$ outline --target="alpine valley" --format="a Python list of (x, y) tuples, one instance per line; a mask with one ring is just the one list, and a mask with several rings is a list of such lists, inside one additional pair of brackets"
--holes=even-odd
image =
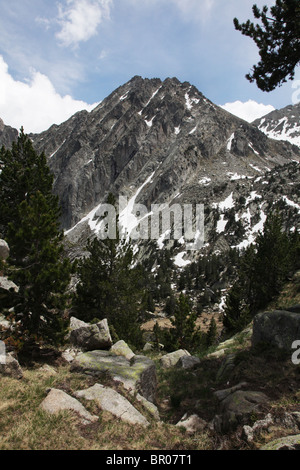
[[(136, 75), (128, 82), (114, 91), (91, 112), (83, 111), (77, 113), (61, 125), (54, 125), (40, 134), (31, 135), (36, 151), (45, 153), (50, 167), (55, 176), (54, 191), (60, 198), (62, 209), (62, 226), (72, 244), (80, 246), (97, 231), (97, 209), (111, 192), (117, 197), (126, 196), (131, 202), (143, 204), (151, 211), (151, 204), (203, 204), (205, 209), (205, 250), (211, 253), (231, 247), (244, 247), (254, 240), (255, 233), (262, 228), (267, 213), (275, 203), (279, 202), (289, 215), (286, 219), (291, 229), (297, 227), (300, 204), (299, 195), (299, 172), (300, 148), (290, 142), (299, 143), (300, 134), (299, 119), (299, 105), (289, 106), (250, 124), (232, 115), (214, 104), (188, 82), (181, 83), (176, 78), (158, 79), (144, 79)], [(17, 131), (1, 123), (0, 130), (0, 143), (6, 145), (16, 138)], [(184, 242), (177, 250), (177, 264), (185, 264), (186, 255), (199, 256), (199, 252), (185, 253), (185, 247)], [(168, 233), (160, 233), (159, 246), (169, 237)]]
[[(59, 410), (75, 410), (83, 420), (79, 428), (65, 414), (61, 420), (46, 420), (50, 430), (42, 447), (47, 449), (56, 438), (67, 448), (175, 450), (206, 449), (257, 449), (269, 444), (278, 448), (300, 448), (299, 378), (298, 348), (291, 361), (291, 343), (300, 339), (299, 237), (300, 227), (300, 104), (292, 105), (249, 123), (231, 114), (213, 103), (192, 85), (174, 78), (150, 79), (135, 76), (108, 96), (90, 112), (80, 111), (59, 126), (55, 124), (42, 133), (29, 135), (36, 154), (44, 153), (54, 178), (53, 190), (61, 204), (60, 224), (64, 234), (64, 252), (73, 263), (72, 280), (67, 293), (74, 302), (65, 315), (68, 321), (70, 349), (55, 351), (54, 369), (26, 368), (25, 381), (5, 382), (7, 388), (0, 386), (0, 401), (19, 418), (21, 408), (31, 407), (34, 419), (26, 418), (26, 439), (9, 431), (8, 417), (4, 429), (8, 433), (1, 445), (8, 447), (17, 440), (21, 448), (40, 448), (40, 422), (36, 425), (36, 409), (42, 406), (41, 419), (57, 405)], [(146, 220), (150, 226), (154, 204), (164, 208), (202, 206), (204, 219), (203, 244), (193, 251), (185, 237), (172, 237), (179, 221), (174, 217), (168, 227), (162, 226), (157, 239), (132, 239), (134, 258), (119, 256), (115, 245), (109, 253), (117, 267), (110, 279), (102, 277), (107, 253), (95, 244), (95, 258), (86, 256), (91, 246), (88, 242), (96, 240), (103, 223), (103, 205), (113, 199), (127, 201), (119, 214), (119, 220), (130, 236)], [(0, 120), (0, 144), (8, 148), (18, 137), (18, 132)], [(18, 286), (0, 271), (0, 298), (18, 293)], [(9, 259), (9, 246), (1, 239), (3, 247), (1, 270)], [(14, 330), (15, 324), (0, 317), (0, 328)], [(9, 320), (15, 308), (5, 300), (5, 315)], [(84, 406), (94, 399), (90, 414), (75, 398), (84, 398)], [(12, 356), (8, 365), (22, 377)], [(34, 383), (35, 388), (28, 399), (24, 389)], [(271, 223), (266, 239), (262, 236), (270, 215)], [(115, 454), (109, 463), (122, 464), (123, 460)], [(97, 296), (101, 288), (105, 295), (98, 303)], [(189, 216), (195, 226), (195, 212)], [(78, 280), (87, 274), (84, 284)], [(151, 432), (142, 431), (150, 424)], [(130, 464), (138, 465), (133, 456)], [(138, 339), (130, 343), (134, 333)], [(46, 325), (44, 313), (39, 314)], [(117, 418), (117, 426), (110, 424)]]

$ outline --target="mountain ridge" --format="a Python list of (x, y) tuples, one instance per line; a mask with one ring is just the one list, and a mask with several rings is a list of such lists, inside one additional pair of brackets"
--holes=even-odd
[[(168, 202), (182, 187), (195, 181), (195, 173), (199, 174), (199, 179), (213, 176), (217, 179), (224, 178), (216, 168), (222, 158), (228, 161), (228, 171), (247, 170), (250, 176), (255, 174), (245, 160), (250, 154), (252, 163), (259, 166), (285, 163), (296, 155), (293, 149), (284, 143), (271, 142), (256, 128), (216, 106), (194, 87), (187, 82), (182, 83), (175, 79), (146, 79), (136, 76), (108, 96), (92, 112), (81, 111), (59, 126), (53, 126), (47, 131), (31, 137), (37, 150), (44, 151), (48, 157), (50, 167), (55, 175), (54, 191), (61, 195), (64, 215), (63, 228), (69, 229), (77, 223), (105, 198), (109, 192), (132, 195), (131, 186), (140, 187), (150, 174), (160, 165), (155, 181), (148, 190), (139, 196), (141, 202)], [(288, 158), (282, 158), (282, 153), (289, 154)], [(75, 180), (76, 184), (70, 187), (69, 182)], [(268, 152), (273, 154), (270, 159)]]
[(289, 105), (279, 110), (275, 110), (260, 118), (253, 121), (253, 124), (258, 126), (257, 127), (264, 133), (271, 138), (279, 140), (286, 140), (295, 145), (300, 146), (300, 103), (293, 105)]
[[(93, 235), (97, 226), (97, 209), (111, 191), (115, 196), (125, 196), (145, 205), (150, 214), (152, 204), (190, 204), (203, 203), (210, 213), (206, 221), (209, 231), (217, 230), (218, 237), (217, 246), (227, 246), (224, 241), (226, 214), (220, 210), (220, 204), (231, 195), (233, 206), (242, 195), (253, 206), (251, 195), (256, 191), (261, 196), (265, 193), (266, 175), (277, 167), (300, 160), (300, 149), (287, 142), (269, 139), (255, 124), (246, 122), (214, 104), (189, 82), (181, 82), (175, 77), (162, 80), (158, 78), (146, 79), (135, 75), (131, 80), (117, 88), (91, 111), (80, 111), (60, 125), (53, 125), (43, 133), (30, 135), (36, 150), (46, 154), (50, 168), (54, 174), (54, 192), (59, 195), (62, 207), (62, 227), (72, 243), (83, 244), (88, 237)], [(299, 201), (290, 188), (294, 186), (285, 184), (286, 197), (298, 207)], [(264, 214), (258, 203), (252, 211), (254, 216), (256, 212)], [(229, 244), (241, 244), (241, 239)], [(206, 237), (206, 244), (212, 240)], [(245, 214), (249, 209), (245, 206)]]

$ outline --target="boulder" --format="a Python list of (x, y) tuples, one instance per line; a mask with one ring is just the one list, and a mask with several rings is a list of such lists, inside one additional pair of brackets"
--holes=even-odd
[[(10, 280), (5, 276), (1, 276), (1, 270), (0, 273), (0, 302), (3, 308), (7, 309), (11, 309), (12, 304), (13, 305), (16, 295), (17, 292), (18, 294), (19, 288), (14, 282)], [(11, 326), (6, 324), (5, 328)]]
[(292, 306), (285, 309), (285, 310), (289, 312), (298, 313), (300, 314), (300, 304), (299, 304)]
[(200, 364), (200, 362), (201, 362), (199, 357), (183, 355), (183, 356), (180, 357), (176, 365), (176, 367), (178, 367), (187, 370), (193, 369), (196, 366)]
[(236, 354), (232, 353), (227, 355), (222, 362), (220, 367), (217, 373), (216, 378), (217, 381), (221, 381), (225, 379), (233, 370), (235, 368), (235, 364)]
[(254, 439), (257, 434), (264, 430), (269, 430), (270, 426), (274, 424), (274, 422), (271, 414), (270, 413), (263, 419), (255, 422), (253, 426), (244, 425), (243, 430), (243, 435), (247, 442), (251, 443)]
[(52, 388), (49, 392), (47, 396), (40, 405), (41, 408), (51, 414), (55, 414), (61, 411), (65, 410), (69, 410), (74, 412), (78, 414), (80, 418), (80, 422), (84, 425), (87, 425), (95, 422), (99, 419), (98, 416), (93, 415), (87, 411), (83, 405), (76, 399), (72, 397), (63, 391), (58, 389)]
[(232, 387), (226, 389), (220, 390), (215, 391), (213, 394), (220, 402), (224, 400), (226, 398), (231, 394), (238, 390), (242, 389), (242, 388), (247, 386), (247, 384), (246, 382), (242, 382)]
[(220, 403), (220, 414), (217, 414), (210, 425), (210, 429), (220, 433), (229, 432), (235, 429), (240, 424), (247, 424), (250, 416), (255, 412), (259, 412), (261, 405), (267, 403), (269, 399), (264, 393), (255, 391), (245, 391), (237, 390), (225, 397)]
[(268, 402), (268, 398), (265, 394), (261, 392), (251, 391), (244, 391), (238, 390), (231, 394), (223, 400), (222, 400), (220, 408), (223, 417), (222, 422), (222, 426), (223, 430), (234, 428), (238, 424), (242, 423), (246, 423), (250, 415), (254, 412), (259, 411), (260, 405), (264, 404)]
[(11, 324), (8, 320), (5, 319), (4, 315), (1, 315), (0, 313), (0, 330), (3, 329), (5, 330), (10, 328)]
[(300, 450), (300, 434), (296, 434), (298, 435), (294, 435), (285, 437), (272, 441), (260, 448), (260, 450), (273, 450), (271, 451), (278, 450)]
[(155, 420), (160, 421), (160, 417), (158, 409), (155, 404), (149, 401), (138, 393), (131, 391), (131, 394), (134, 395), (136, 401), (137, 401), (142, 404), (142, 405), (152, 416)]
[(143, 415), (138, 411), (134, 407), (128, 400), (112, 389), (96, 383), (95, 385), (85, 390), (82, 390), (75, 393), (76, 397), (88, 400), (94, 400), (103, 411), (107, 411), (123, 421), (133, 425), (140, 425), (144, 427), (149, 426), (149, 423)]
[(79, 328), (84, 327), (90, 326), (89, 325), (89, 323), (87, 323), (81, 320), (76, 318), (77, 317), (71, 317), (69, 327), (70, 331), (72, 331)]
[(118, 356), (122, 356), (129, 360), (131, 360), (134, 356), (135, 355), (131, 349), (129, 347), (125, 341), (121, 340), (120, 340), (111, 347), (110, 351), (116, 355)]
[(188, 417), (186, 413), (182, 418), (176, 425), (176, 426), (185, 428), (187, 433), (190, 434), (194, 434), (195, 432), (199, 432), (204, 430), (206, 428), (207, 424), (204, 420), (201, 419), (198, 415), (194, 414)]
[(130, 361), (123, 356), (118, 356), (109, 351), (94, 350), (80, 354), (76, 357), (71, 366), (71, 371), (79, 371), (99, 378), (103, 373), (107, 373), (113, 381), (122, 383), (125, 389), (138, 392), (149, 401), (154, 403), (157, 385), (156, 368), (154, 362), (150, 359), (144, 356), (135, 355)]
[(2, 239), (0, 239), (0, 260), (6, 260), (8, 258), (10, 251), (9, 247), (6, 241)]
[(21, 367), (18, 361), (9, 353), (8, 352), (5, 356), (5, 360), (0, 361), (0, 375), (7, 376), (11, 377), (15, 379), (21, 379), (23, 376), (23, 372)]
[(82, 351), (78, 349), (69, 348), (65, 350), (61, 353), (62, 360), (63, 358), (67, 363), (72, 363), (77, 355), (78, 354), (82, 353)]
[(253, 326), (252, 346), (255, 346), (261, 343), (267, 344), (286, 350), (290, 351), (293, 342), (300, 339), (300, 314), (293, 311), (288, 311), (274, 310), (276, 311), (260, 313), (254, 317)]
[(73, 321), (69, 339), (73, 346), (81, 348), (84, 351), (90, 351), (100, 349), (109, 349), (112, 345), (112, 341), (107, 321), (107, 319), (105, 319), (96, 324), (84, 324), (83, 326), (81, 320), (77, 327), (75, 326)]
[(167, 354), (161, 357), (160, 362), (161, 367), (165, 369), (170, 368), (176, 366), (179, 360), (182, 356), (190, 356), (190, 353), (185, 350), (181, 349)]
[(9, 292), (10, 291), (14, 292), (18, 292), (19, 291), (19, 287), (13, 282), (6, 277), (4, 276), (0, 276), (0, 296), (1, 294), (1, 290)]

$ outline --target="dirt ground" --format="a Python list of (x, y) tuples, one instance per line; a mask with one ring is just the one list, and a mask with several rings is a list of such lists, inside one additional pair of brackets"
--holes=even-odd
[[(203, 312), (196, 322), (196, 327), (200, 327), (201, 331), (206, 333), (209, 327), (211, 319), (214, 318), (216, 322), (217, 326), (218, 333), (221, 333), (223, 327), (222, 318), (222, 314), (214, 312)], [(173, 328), (170, 319), (158, 316), (144, 323), (141, 328), (145, 331), (152, 331), (155, 324), (157, 322), (160, 328)]]

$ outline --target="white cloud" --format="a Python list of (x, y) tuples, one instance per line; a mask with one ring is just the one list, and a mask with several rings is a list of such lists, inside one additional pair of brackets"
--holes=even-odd
[(265, 105), (261, 103), (258, 103), (252, 100), (248, 100), (247, 102), (236, 101), (231, 103), (227, 103), (221, 106), (225, 110), (249, 122), (251, 122), (258, 118), (259, 118), (269, 113), (275, 109), (272, 105)]
[(75, 100), (69, 95), (62, 96), (58, 94), (48, 77), (36, 71), (32, 71), (30, 79), (24, 82), (15, 80), (9, 73), (7, 64), (0, 55), (0, 116), (6, 125), (9, 125), (18, 129), (23, 126), (26, 133), (37, 133), (47, 129), (53, 124), (59, 124), (66, 120), (78, 111), (85, 109), (89, 111), (97, 104), (89, 105), (83, 101)]
[(63, 46), (77, 46), (79, 42), (88, 40), (92, 37), (97, 34), (98, 27), (103, 20), (109, 17), (112, 0), (67, 0), (66, 5), (59, 4), (58, 6), (59, 10), (58, 19), (61, 29), (56, 35)]

